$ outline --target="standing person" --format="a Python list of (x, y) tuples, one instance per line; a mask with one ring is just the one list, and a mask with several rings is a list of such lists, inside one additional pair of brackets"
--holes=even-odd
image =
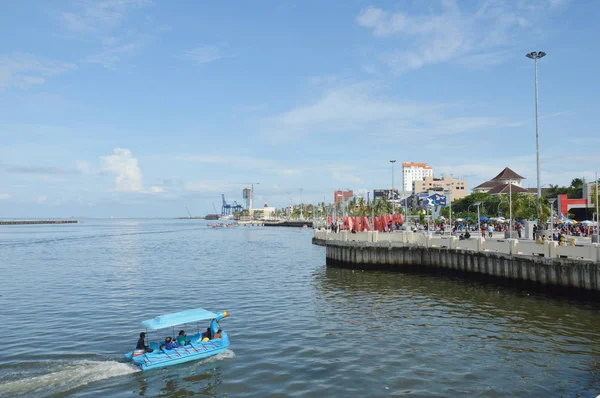
[(516, 227), (518, 235), (518, 238), (521, 239), (522, 235), (521, 237), (522, 225), (519, 223), (517, 223)]
[(494, 227), (491, 225), (488, 226), (488, 227), (488, 237), (490, 238), (494, 237), (493, 236)]

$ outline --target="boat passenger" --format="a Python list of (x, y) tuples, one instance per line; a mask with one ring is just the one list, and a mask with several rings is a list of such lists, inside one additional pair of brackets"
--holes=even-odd
[(171, 337), (166, 337), (165, 340), (165, 349), (167, 350), (171, 350), (177, 347), (176, 343), (175, 343)]
[(177, 340), (177, 343), (181, 346), (186, 345), (188, 342), (187, 336), (184, 331), (185, 330), (180, 330)]
[(206, 331), (206, 332), (203, 333), (201, 337), (201, 341), (204, 342), (209, 341), (211, 338), (211, 329), (209, 326)]
[(222, 338), (222, 331), (220, 328), (215, 335), (212, 337), (215, 339)]
[(145, 332), (141, 332), (139, 336), (140, 336), (136, 346), (136, 350), (143, 350), (148, 353), (153, 352), (153, 349), (152, 349), (146, 345), (145, 344), (145, 339), (146, 335)]

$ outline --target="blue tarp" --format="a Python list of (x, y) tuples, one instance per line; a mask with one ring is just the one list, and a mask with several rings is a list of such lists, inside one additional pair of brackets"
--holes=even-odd
[(174, 313), (161, 315), (151, 319), (142, 322), (142, 324), (145, 328), (153, 330), (179, 325), (186, 323), (218, 318), (217, 314), (198, 307), (197, 309), (193, 309)]

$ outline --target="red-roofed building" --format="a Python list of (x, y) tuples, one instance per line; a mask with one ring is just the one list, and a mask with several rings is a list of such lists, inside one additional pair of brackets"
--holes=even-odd
[(496, 176), (492, 179), (477, 186), (473, 190), (474, 193), (481, 192), (486, 192), (492, 194), (503, 194), (509, 192), (509, 182), (512, 186), (512, 192), (528, 192), (527, 189), (521, 188), (521, 181), (526, 178), (521, 176), (508, 167), (506, 167)]

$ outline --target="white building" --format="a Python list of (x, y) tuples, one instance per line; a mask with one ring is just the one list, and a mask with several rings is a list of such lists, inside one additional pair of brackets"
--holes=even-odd
[(402, 163), (403, 175), (403, 191), (408, 192), (413, 192), (413, 181), (420, 181), (427, 177), (433, 177), (433, 169), (425, 163), (420, 163), (406, 162)]

